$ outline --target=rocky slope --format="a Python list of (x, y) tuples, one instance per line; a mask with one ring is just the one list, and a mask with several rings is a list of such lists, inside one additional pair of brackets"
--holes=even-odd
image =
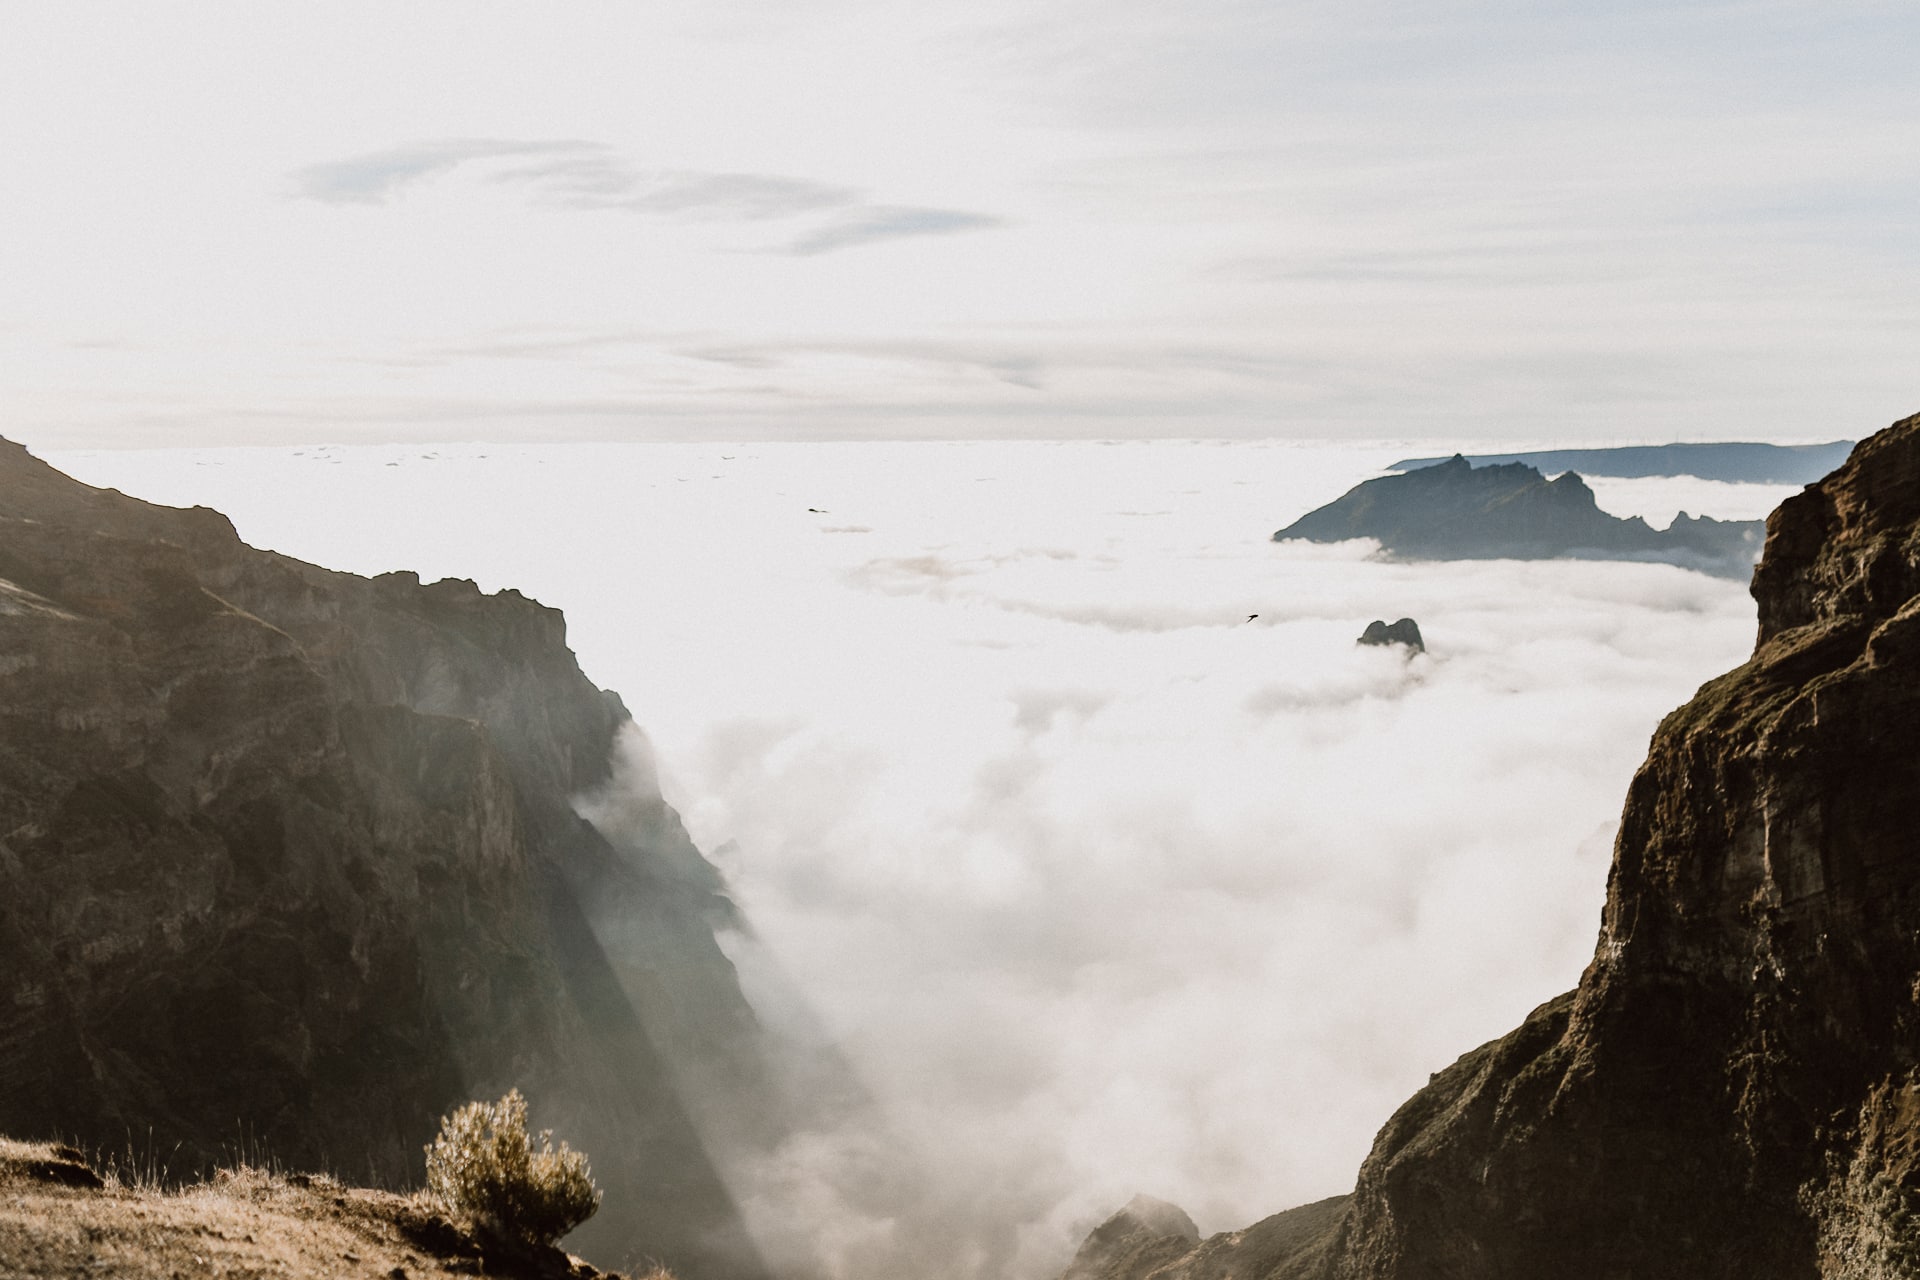
[(237, 1147), (392, 1185), (412, 1180), (440, 1116), (458, 1102), (521, 1087), (535, 1116), (591, 1152), (608, 1204), (573, 1246), (616, 1264), (632, 1253), (666, 1260), (687, 1277), (759, 1274), (688, 1102), (688, 1081), (739, 1101), (764, 1085), (753, 1020), (712, 931), (732, 916), (717, 877), (643, 779), (597, 828), (574, 813), (574, 798), (612, 785), (626, 711), (577, 669), (559, 613), (509, 591), (486, 597), (468, 582), (343, 575), (245, 546), (217, 512), (160, 508), (76, 483), (0, 441), (0, 1131), (117, 1149), (129, 1142), (186, 1173)]
[(1552, 558), (1561, 556), (1663, 561), (1723, 576), (1746, 577), (1760, 548), (1762, 527), (1758, 521), (1722, 521), (1680, 513), (1667, 530), (1655, 530), (1637, 516), (1624, 520), (1600, 510), (1591, 489), (1572, 471), (1548, 482), (1539, 470), (1521, 463), (1475, 467), (1457, 454), (1443, 464), (1369, 480), (1275, 533), (1272, 539), (1329, 542), (1372, 537), (1387, 554), (1410, 559)]
[(1110, 1266), (1099, 1277), (1312, 1277), (1318, 1280), (1538, 1279), (1879, 1280), (1920, 1275), (1920, 877), (1910, 808), (1920, 789), (1920, 416), (1863, 441), (1842, 469), (1783, 504), (1769, 520), (1765, 556), (1752, 581), (1761, 621), (1754, 656), (1665, 719), (1628, 794), (1595, 955), (1577, 990), (1535, 1010), (1518, 1030), (1443, 1069), (1382, 1128), (1349, 1200), (1302, 1237), (1276, 1249), (1261, 1226), (1211, 1240), (1145, 1267)]

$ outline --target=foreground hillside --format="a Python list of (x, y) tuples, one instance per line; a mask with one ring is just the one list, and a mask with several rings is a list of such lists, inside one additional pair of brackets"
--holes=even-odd
[(158, 507), (79, 484), (0, 441), (0, 1131), (117, 1150), (133, 1135), (176, 1176), (208, 1170), (237, 1146), (393, 1186), (417, 1181), (423, 1145), (455, 1104), (518, 1087), (531, 1099), (535, 1122), (590, 1143), (609, 1206), (573, 1243), (596, 1257), (659, 1256), (685, 1276), (755, 1276), (760, 1270), (709, 1153), (716, 1114), (755, 1117), (764, 1087), (757, 1028), (712, 929), (733, 919), (718, 879), (645, 778), (630, 778), (616, 826), (598, 829), (575, 814), (575, 797), (613, 783), (626, 710), (579, 672), (559, 613), (510, 591), (485, 596), (468, 582), (342, 575), (244, 545), (219, 513)]
[[(555, 1248), (504, 1248), (453, 1223), (420, 1198), (345, 1186), (325, 1176), (285, 1175), (244, 1168), (219, 1171), (211, 1180), (173, 1191), (127, 1185), (99, 1176), (72, 1147), (0, 1140), (0, 1275), (11, 1277), (113, 1276), (136, 1280), (163, 1280), (192, 1275), (270, 1275), (295, 1280), (356, 1276), (391, 1279), (451, 1273), (482, 1274), (528, 1280), (621, 1280)], [(671, 1280), (657, 1271), (646, 1280)]]
[(1351, 1197), (1291, 1211), (1244, 1230), (1197, 1242), (1125, 1212), (1090, 1238), (1072, 1273), (1076, 1280), (1197, 1280), (1229, 1277), (1304, 1280), (1662, 1280), (1893, 1280), (1920, 1275), (1920, 863), (1911, 810), (1920, 788), (1920, 416), (1863, 441), (1844, 467), (1775, 511), (1753, 585), (1761, 625), (1752, 658), (1665, 719), (1627, 796), (1595, 956), (1576, 991), (1537, 1008), (1516, 1031), (1444, 1068), (1381, 1129)]

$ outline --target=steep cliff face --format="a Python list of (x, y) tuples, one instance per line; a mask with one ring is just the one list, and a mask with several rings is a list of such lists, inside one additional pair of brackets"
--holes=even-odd
[(574, 813), (573, 798), (610, 784), (626, 711), (577, 669), (559, 613), (509, 591), (486, 597), (470, 583), (338, 574), (245, 546), (217, 512), (161, 508), (80, 485), (0, 441), (0, 1131), (61, 1136), (117, 1149), (129, 1142), (185, 1169), (244, 1144), (288, 1161), (401, 1183), (415, 1172), (440, 1115), (462, 1100), (521, 1086), (537, 1115), (591, 1152), (608, 1207), (572, 1243), (615, 1263), (631, 1251), (668, 1260), (695, 1277), (759, 1272), (681, 1092), (687, 1078), (762, 1086), (756, 1027), (711, 930), (732, 917), (718, 880), (657, 794), (629, 795), (604, 831)]
[(1709, 684), (1661, 725), (1627, 798), (1595, 956), (1576, 991), (1536, 1010), (1518, 1030), (1441, 1071), (1382, 1128), (1344, 1211), (1296, 1249), (1257, 1258), (1227, 1236), (1136, 1276), (1199, 1277), (1228, 1256), (1235, 1274), (1410, 1280), (1433, 1278), (1875, 1278), (1920, 1275), (1920, 861), (1910, 810), (1920, 790), (1920, 416), (1862, 442), (1844, 467), (1775, 511), (1754, 585), (1761, 630), (1750, 662)]

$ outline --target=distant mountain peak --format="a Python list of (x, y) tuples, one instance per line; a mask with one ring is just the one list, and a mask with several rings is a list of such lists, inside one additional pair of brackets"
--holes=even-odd
[(1578, 558), (1650, 560), (1671, 563), (1721, 576), (1746, 577), (1757, 557), (1765, 534), (1762, 521), (1728, 522), (1707, 518), (1676, 520), (1669, 530), (1654, 530), (1641, 517), (1619, 518), (1600, 510), (1595, 493), (1578, 472), (1569, 470), (1549, 481), (1539, 469), (1520, 461), (1477, 466), (1458, 453), (1437, 465), (1369, 480), (1275, 533), (1274, 541), (1333, 542), (1372, 537), (1387, 554), (1407, 559)]
[(1845, 440), (1813, 445), (1783, 445), (1749, 442), (1693, 442), (1658, 445), (1549, 450), (1519, 453), (1403, 459), (1386, 470), (1400, 472), (1454, 465), (1463, 460), (1481, 469), (1491, 465), (1522, 463), (1552, 474), (1569, 470), (1615, 478), (1687, 476), (1732, 483), (1804, 484), (1816, 481), (1845, 461), (1855, 442)]

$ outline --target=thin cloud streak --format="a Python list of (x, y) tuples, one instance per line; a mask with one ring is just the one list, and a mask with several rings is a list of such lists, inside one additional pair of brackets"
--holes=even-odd
[(623, 209), (651, 213), (744, 220), (776, 219), (857, 205), (862, 195), (857, 188), (777, 175), (733, 172), (665, 171), (649, 174), (635, 170), (604, 150), (597, 149), (495, 173), (495, 181), (527, 183), (549, 204), (576, 209)]
[(445, 139), (408, 144), (301, 168), (292, 175), (298, 195), (328, 204), (385, 204), (408, 187), (432, 177), (444, 176), (467, 162), (507, 157), (575, 152), (592, 149), (592, 144), (573, 141), (543, 141), (523, 142), (482, 139)]
[(786, 250), (795, 256), (809, 256), (903, 238), (946, 235), (988, 229), (1007, 225), (1001, 218), (961, 210), (896, 206), (869, 206), (795, 239)]
[(855, 187), (775, 174), (692, 170), (641, 171), (602, 144), (573, 140), (520, 141), (458, 138), (414, 143), (305, 167), (292, 175), (298, 195), (327, 204), (385, 205), (409, 188), (469, 165), (533, 158), (532, 162), (492, 170), (487, 176), (492, 183), (524, 186), (542, 205), (574, 210), (613, 210), (718, 222), (759, 222), (828, 214), (830, 219), (793, 237), (780, 251), (798, 257), (816, 256), (888, 241), (991, 229), (1007, 225), (1003, 218), (967, 210), (872, 203)]

